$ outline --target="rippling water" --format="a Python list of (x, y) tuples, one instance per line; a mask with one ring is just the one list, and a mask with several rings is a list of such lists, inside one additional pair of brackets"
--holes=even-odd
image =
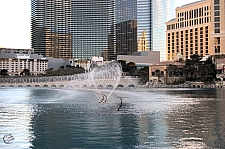
[(85, 148), (110, 149), (129, 149), (136, 148), (140, 149), (155, 148), (225, 148), (225, 100), (224, 89), (155, 89), (116, 91), (115, 94), (123, 98), (123, 105), (119, 111), (116, 111), (120, 105), (120, 101), (116, 96), (112, 96), (105, 104), (99, 104), (97, 99), (93, 93), (87, 91), (75, 90), (44, 89), (32, 88), (0, 88), (0, 137), (2, 138), (6, 134), (12, 134), (14, 140), (9, 144), (4, 143), (2, 139), (0, 140), (0, 148), (7, 149), (24, 149), (29, 148), (42, 149), (46, 148), (53, 149), (81, 149)]

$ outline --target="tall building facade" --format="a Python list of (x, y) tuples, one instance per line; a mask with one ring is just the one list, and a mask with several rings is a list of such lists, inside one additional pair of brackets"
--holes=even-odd
[(152, 13), (153, 11), (152, 20), (152, 35), (153, 33), (152, 40), (152, 50), (155, 51), (160, 51), (160, 57), (161, 61), (162, 61), (166, 60), (166, 27), (165, 22), (166, 22), (174, 18), (175, 18), (176, 15), (175, 10), (178, 6), (186, 4), (186, 3), (196, 1), (196, 0), (182, 1), (184, 0), (152, 0)]
[(62, 58), (68, 58), (72, 57), (72, 31), (73, 25), (71, 21), (72, 21), (72, 16), (71, 1), (69, 0), (47, 0), (49, 1), (43, 0), (31, 0), (31, 6), (32, 4), (31, 11), (31, 32), (32, 30), (31, 37), (31, 45), (35, 52), (35, 53), (40, 54), (47, 57)]
[[(152, 0), (131, 0), (127, 1), (121, 0), (47, 0), (32, 0), (32, 48), (34, 48), (35, 52), (46, 56), (61, 58), (88, 59), (92, 56), (104, 56), (105, 60), (115, 59), (117, 54), (131, 54), (138, 51), (138, 41), (143, 41), (141, 45), (143, 50), (147, 51), (152, 49)], [(144, 42), (143, 39), (143, 34), (144, 36)]]
[[(74, 58), (79, 59), (89, 59), (93, 56), (99, 56), (103, 55), (105, 60), (109, 60), (113, 54), (114, 56), (115, 47), (115, 38), (114, 29), (110, 28), (115, 24), (115, 16), (114, 14), (115, 4), (114, 0), (71, 0), (72, 4), (72, 20), (73, 28), (72, 32), (73, 44), (73, 48), (72, 46)], [(108, 39), (112, 39), (112, 43), (110, 44)]]
[(141, 51), (150, 51), (152, 48), (152, 0), (131, 0), (127, 1), (121, 0), (116, 0), (115, 10), (116, 24), (115, 30), (116, 34), (116, 53), (122, 55), (130, 55), (134, 52)]
[(181, 57), (185, 59), (190, 58), (191, 55), (196, 54), (201, 55), (199, 56), (225, 54), (225, 43), (220, 41), (225, 41), (225, 20), (224, 16), (225, 10), (224, 11), (225, 4), (224, 0), (203, 0), (195, 3), (188, 4), (183, 6), (176, 9), (176, 18), (166, 23), (167, 27), (166, 36), (166, 51), (168, 60), (173, 60), (178, 58), (177, 56)]
[(48, 69), (48, 65), (49, 63), (47, 59), (43, 58), (43, 56), (42, 55), (32, 54), (34, 53), (33, 49), (18, 49), (4, 48), (0, 48), (0, 70), (5, 69), (7, 70), (9, 75), (21, 75), (21, 72), (25, 69), (29, 69), (30, 73), (35, 75), (39, 74), (43, 74)]
[(56, 0), (31, 0), (32, 10), (31, 16), (32, 22), (32, 47), (35, 51), (35, 53), (41, 54), (48, 57), (61, 58), (68, 59), (66, 58), (81, 59), (88, 59), (92, 56), (100, 56), (104, 50), (108, 54), (112, 54), (108, 49), (111, 49), (111, 52), (115, 52), (114, 44), (108, 45), (108, 38), (112, 39), (113, 43), (115, 38), (114, 29), (112, 34), (110, 34), (111, 30), (111, 26), (115, 24), (114, 7), (114, 1), (112, 0)]

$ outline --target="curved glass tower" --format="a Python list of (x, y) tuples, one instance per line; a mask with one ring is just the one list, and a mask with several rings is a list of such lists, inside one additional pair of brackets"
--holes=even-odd
[(92, 56), (103, 56), (105, 61), (115, 59), (117, 54), (129, 55), (134, 52), (152, 50), (152, 0), (31, 0), (32, 4), (32, 47), (36, 53), (51, 57), (60, 58), (70, 58), (87, 60)]
[(110, 59), (110, 56), (114, 54), (114, 43), (109, 44), (111, 38), (113, 43), (114, 39), (114, 30), (111, 29), (115, 23), (114, 10), (114, 4), (113, 0), (72, 0), (72, 15), (73, 21), (72, 19), (73, 28), (72, 32), (73, 40), (73, 54), (75, 58), (80, 59), (88, 59), (92, 56), (103, 56), (105, 60)]
[(42, 54), (42, 55), (47, 57), (64, 58), (71, 58), (72, 56), (72, 36), (71, 31), (73, 26), (71, 23), (72, 18), (71, 17), (71, 1), (69, 0), (63, 1), (65, 0), (47, 0), (49, 1), (43, 0), (31, 0), (32, 9), (31, 16), (31, 32), (32, 48), (34, 48), (34, 52), (38, 54)]
[(56, 0), (32, 0), (31, 3), (32, 7), (32, 11), (31, 15), (32, 19), (32, 48), (34, 48), (35, 53), (41, 54), (48, 57), (62, 58), (88, 59), (92, 56), (108, 55), (104, 57), (107, 59), (109, 54), (114, 54), (114, 44), (108, 44), (110, 38), (114, 43), (114, 31), (111, 27), (115, 25), (114, 8), (114, 4), (113, 0)]

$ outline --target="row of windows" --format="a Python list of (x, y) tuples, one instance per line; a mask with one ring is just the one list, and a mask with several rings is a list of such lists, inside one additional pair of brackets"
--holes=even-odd
[[(190, 30), (181, 31), (181, 37), (183, 37), (183, 33), (185, 32), (185, 35), (188, 35), (189, 32), (191, 36), (192, 34), (193, 36), (193, 29), (188, 29)], [(194, 29), (195, 33), (195, 35), (199, 33), (197, 32), (200, 31), (200, 34), (203, 34), (203, 27), (198, 28), (200, 29), (196, 28)], [(171, 35), (174, 36), (175, 34), (175, 32), (171, 32), (173, 33), (168, 33), (168, 39)], [(208, 33), (208, 26), (206, 26), (205, 29), (205, 33)], [(179, 32), (176, 32), (176, 36), (178, 39), (179, 35)]]
[[(183, 55), (187, 58), (191, 55), (196, 53), (197, 54), (201, 55), (206, 54), (208, 54), (208, 32), (208, 26), (205, 27), (205, 31), (202, 29), (204, 29), (203, 27), (177, 32), (168, 33), (168, 47), (167, 51), (168, 55), (168, 59), (172, 58), (172, 60), (177, 53), (181, 53)], [(184, 40), (185, 38), (185, 42)]]
[(207, 11), (209, 10), (209, 6), (205, 6), (205, 7), (195, 9), (183, 12), (181, 12), (177, 14), (178, 18), (184, 18), (182, 19), (180, 20), (186, 20), (195, 18), (209, 15), (209, 13)]
[(201, 24), (203, 24), (211, 22), (210, 17), (203, 17), (205, 18), (201, 18), (187, 21), (173, 24), (169, 25), (167, 25), (167, 30), (171, 30), (185, 27), (193, 26)]

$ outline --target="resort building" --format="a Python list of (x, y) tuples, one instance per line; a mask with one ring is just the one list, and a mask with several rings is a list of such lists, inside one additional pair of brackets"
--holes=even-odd
[(166, 35), (166, 52), (167, 60), (174, 60), (178, 58), (182, 58), (185, 59), (190, 58), (191, 55), (196, 54), (201, 56), (210, 55), (217, 55), (225, 53), (225, 43), (220, 41), (225, 41), (225, 20), (224, 15), (225, 11), (224, 7), (225, 7), (225, 0), (202, 0), (196, 2), (185, 5), (177, 8), (176, 11), (176, 18), (170, 21), (166, 22), (166, 28), (167, 26)]
[(146, 34), (146, 30), (145, 32), (144, 30), (138, 40), (138, 52), (145, 51), (149, 51), (149, 47), (147, 46), (149, 46)]
[(33, 49), (14, 49), (4, 48), (0, 48), (0, 70), (6, 69), (7, 70), (9, 75), (20, 75), (20, 74), (24, 69), (28, 69), (32, 75), (33, 74), (36, 75), (41, 73), (43, 74), (48, 68), (48, 60), (42, 57), (44, 56), (40, 55), (33, 54)]
[(157, 82), (168, 83), (172, 83), (182, 81), (184, 81), (183, 75), (178, 73), (179, 74), (173, 75), (175, 74), (166, 70), (168, 69), (170, 65), (177, 66), (175, 67), (180, 68), (184, 67), (184, 64), (182, 63), (177, 62), (173, 61), (161, 61), (163, 62), (156, 63), (150, 66), (149, 67), (149, 82)]
[(197, 0), (187, 0), (189, 1), (181, 0), (152, 0), (152, 41), (152, 50), (155, 51), (159, 51), (160, 53), (160, 61), (165, 61), (166, 59), (166, 33), (165, 35), (166, 29), (165, 22), (166, 22), (174, 18), (175, 18), (175, 9), (180, 6), (188, 3), (196, 1)]

